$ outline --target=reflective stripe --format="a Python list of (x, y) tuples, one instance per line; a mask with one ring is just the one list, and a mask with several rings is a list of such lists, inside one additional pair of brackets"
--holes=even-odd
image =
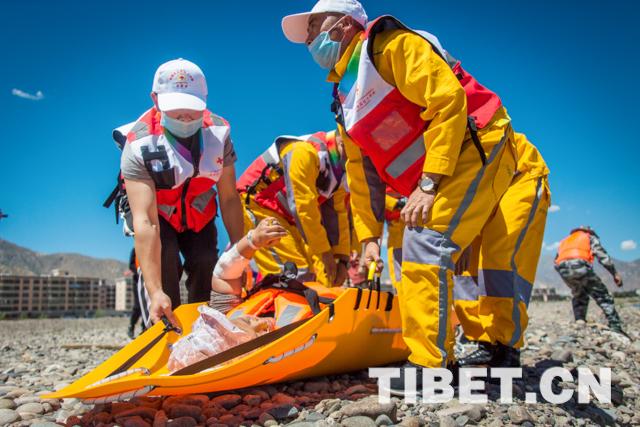
[(514, 298), (514, 290), (515, 272), (508, 270), (499, 270), (481, 269), (479, 272), (479, 279), (480, 295), (501, 298)]
[(425, 154), (425, 143), (423, 134), (415, 141), (395, 158), (386, 168), (387, 174), (396, 180), (401, 175), (412, 165)]
[(402, 276), (402, 270), (401, 266), (402, 264), (403, 252), (402, 248), (393, 248), (392, 252), (393, 260), (395, 282), (401, 282)]
[(175, 206), (170, 205), (158, 204), (157, 207), (158, 210), (162, 212), (168, 217), (170, 217), (175, 212), (176, 208)]
[(297, 315), (301, 312), (303, 308), (299, 306), (295, 305), (289, 305), (285, 307), (285, 308), (279, 316), (276, 322), (276, 327), (278, 328), (293, 323), (293, 322)]
[(212, 120), (212, 123), (217, 126), (226, 126), (226, 124), (220, 117), (213, 114), (210, 115), (210, 116)]
[(455, 301), (477, 301), (480, 293), (480, 288), (478, 285), (478, 278), (471, 276), (454, 276), (453, 299)]
[[(447, 269), (453, 269), (453, 262), (451, 258), (453, 251), (449, 250), (441, 250), (439, 277), (439, 312), (437, 346), (441, 350), (442, 364), (442, 368), (446, 367), (448, 355), (445, 346), (448, 325), (446, 320), (449, 316), (450, 304), (448, 296)], [(469, 207), (474, 199), (479, 185), (487, 168), (495, 159), (497, 155), (503, 148), (508, 137), (508, 128), (505, 132), (499, 143), (493, 148), (487, 161), (480, 169), (468, 189), (462, 201), (443, 236), (443, 242), (451, 241), (451, 237), (459, 224), (463, 215)]]
[(216, 194), (215, 190), (212, 188), (205, 192), (195, 197), (192, 203), (192, 207), (199, 211), (200, 213), (204, 213), (204, 211), (209, 203)]
[(245, 314), (245, 311), (243, 310), (237, 310), (233, 312), (228, 318), (231, 320), (237, 319), (239, 317)]
[[(411, 229), (405, 226), (402, 251), (402, 260), (425, 265), (441, 265), (441, 254), (443, 250), (452, 253), (460, 249), (451, 239), (446, 239), (443, 234), (433, 230), (419, 227)], [(445, 266), (450, 269), (455, 268), (451, 261)], [(409, 232), (411, 238), (407, 238)]]
[(276, 193), (276, 198), (280, 204), (283, 210), (288, 214), (293, 217), (293, 213), (292, 215), (291, 210), (289, 207), (289, 202), (287, 198), (284, 194), (283, 191), (280, 191)]
[[(511, 267), (516, 277), (514, 285), (514, 292), (515, 296), (513, 305), (512, 318), (515, 328), (509, 345), (513, 347), (520, 339), (522, 334), (522, 330), (520, 322), (520, 315), (519, 302), (522, 301), (528, 306), (529, 300), (532, 290), (532, 285), (528, 287), (522, 283), (528, 283), (517, 273), (517, 266), (515, 262), (515, 258), (534, 218), (538, 208), (542, 195), (544, 189), (543, 182), (544, 177), (539, 177), (536, 186), (536, 196), (532, 205), (526, 225), (520, 234), (517, 241), (514, 252), (511, 259)], [(523, 293), (524, 289), (528, 293)]]
[(333, 199), (329, 199), (320, 205), (320, 209), (322, 224), (326, 233), (330, 246), (335, 246), (339, 244), (340, 233), (339, 226), (339, 222), (337, 213), (334, 208), (334, 203)]
[(378, 222), (384, 221), (385, 204), (386, 184), (382, 182), (381, 178), (371, 160), (368, 156), (363, 156), (363, 168), (364, 172), (370, 199), (371, 210)]
[[(293, 192), (293, 187), (289, 173), (284, 174), (286, 188), (290, 189), (292, 190), (287, 192), (287, 203), (283, 206), (288, 206), (291, 215), (294, 219), (296, 223), (297, 227), (305, 242), (307, 242), (307, 238), (301, 225), (301, 222), (298, 217), (296, 207), (295, 200)], [(291, 151), (282, 158), (283, 169), (289, 170), (289, 166), (293, 152)], [(280, 192), (278, 195), (278, 200), (280, 200), (281, 194)]]

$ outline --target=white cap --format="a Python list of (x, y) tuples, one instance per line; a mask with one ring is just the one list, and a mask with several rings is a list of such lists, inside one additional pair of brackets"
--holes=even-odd
[(158, 94), (158, 106), (161, 111), (169, 111), (179, 109), (187, 109), (191, 110), (202, 111), (206, 109), (206, 102), (208, 91), (205, 77), (201, 69), (195, 64), (187, 60), (181, 58), (169, 61), (161, 65), (155, 73), (152, 91)]
[(364, 27), (366, 26), (368, 19), (365, 11), (360, 2), (356, 0), (319, 0), (315, 5), (310, 12), (301, 13), (285, 16), (282, 20), (282, 29), (287, 39), (295, 43), (305, 43), (308, 33), (308, 22), (311, 15), (315, 14), (332, 12), (339, 13), (350, 16)]

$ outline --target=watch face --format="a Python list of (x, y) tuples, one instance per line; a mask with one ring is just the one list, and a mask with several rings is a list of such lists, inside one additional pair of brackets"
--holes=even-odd
[(422, 191), (426, 192), (431, 191), (434, 189), (435, 185), (433, 181), (429, 178), (422, 178), (420, 182), (420, 187)]

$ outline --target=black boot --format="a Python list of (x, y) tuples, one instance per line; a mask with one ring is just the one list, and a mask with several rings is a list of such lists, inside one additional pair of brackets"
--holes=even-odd
[(400, 367), (400, 377), (392, 378), (390, 380), (390, 391), (389, 389), (391, 395), (404, 397), (406, 395), (405, 388), (405, 374), (408, 368), (415, 368), (416, 388), (417, 396), (420, 396), (422, 392), (422, 381), (423, 377), (422, 366), (414, 364), (410, 362), (406, 362), (405, 364)]
[(461, 366), (488, 365), (492, 365), (491, 364), (494, 358), (497, 350), (497, 346), (493, 344), (485, 342), (478, 342), (478, 349), (474, 351), (468, 355), (458, 360), (458, 365)]
[(135, 325), (130, 325), (128, 329), (128, 335), (130, 339), (134, 339), (134, 329)]
[(490, 367), (521, 367), (520, 356), (520, 350), (497, 342), (496, 349), (493, 359), (490, 363)]
[[(430, 369), (419, 365), (414, 364), (410, 362), (406, 362), (403, 366), (400, 367), (400, 378), (390, 378), (390, 394), (395, 396), (406, 397), (405, 386), (405, 372), (407, 368), (415, 368), (416, 382), (416, 394), (418, 398), (422, 395), (423, 387), (423, 369)], [(458, 385), (458, 378), (459, 372), (457, 363), (449, 363), (446, 368), (452, 372), (453, 378), (450, 385), (454, 387)]]

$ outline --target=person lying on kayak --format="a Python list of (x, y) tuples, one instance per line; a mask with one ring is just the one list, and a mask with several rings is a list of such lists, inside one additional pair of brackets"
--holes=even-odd
[(221, 255), (214, 269), (212, 281), (211, 301), (209, 305), (222, 313), (226, 313), (242, 301), (241, 296), (246, 277), (245, 273), (250, 261), (257, 250), (264, 248), (270, 248), (279, 243), (281, 239), (287, 236), (287, 230), (274, 217), (267, 217), (259, 222), (256, 228), (252, 229), (239, 241)]

